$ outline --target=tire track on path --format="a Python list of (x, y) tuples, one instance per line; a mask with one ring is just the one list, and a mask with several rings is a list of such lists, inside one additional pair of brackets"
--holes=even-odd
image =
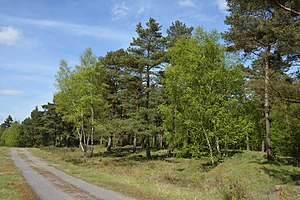
[(12, 159), (17, 167), (22, 171), (24, 177), (27, 182), (37, 195), (39, 199), (44, 200), (51, 200), (55, 199), (64, 200), (107, 200), (135, 200), (131, 198), (126, 197), (119, 193), (96, 186), (71, 176), (54, 168), (49, 166), (38, 158), (31, 155), (32, 154), (25, 149), (21, 148), (12, 148), (11, 153)]

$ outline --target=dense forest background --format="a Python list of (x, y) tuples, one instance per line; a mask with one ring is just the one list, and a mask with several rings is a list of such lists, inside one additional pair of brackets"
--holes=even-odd
[(105, 145), (108, 151), (117, 146), (131, 146), (134, 153), (137, 147), (144, 147), (146, 157), (151, 159), (151, 148), (164, 148), (169, 150), (168, 156), (188, 157), (199, 158), (208, 156), (213, 164), (237, 150), (266, 151), (268, 160), (273, 160), (278, 156), (288, 156), (300, 161), (300, 72), (297, 68), (300, 60), (300, 6), (298, 0), (262, 1), (228, 0), (229, 14), (224, 22), (230, 27), (226, 32), (206, 31), (200, 27), (188, 27), (181, 21), (174, 21), (163, 35), (161, 26), (153, 17), (144, 25), (140, 23), (136, 26), (137, 37), (133, 38), (128, 48), (116, 50), (99, 57), (93, 54), (92, 49), (88, 48), (81, 54), (80, 61), (77, 66), (69, 66), (67, 60), (62, 60), (56, 76), (56, 92), (51, 103), (44, 104), (41, 111), (37, 106), (23, 122), (16, 122), (10, 115), (0, 126), (0, 144), (8, 146), (34, 147), (47, 146), (67, 147), (80, 146), (84, 157), (92, 157), (95, 144)]

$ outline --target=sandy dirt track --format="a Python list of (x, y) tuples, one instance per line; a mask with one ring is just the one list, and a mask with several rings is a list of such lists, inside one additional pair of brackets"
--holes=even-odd
[(11, 156), (14, 163), (22, 172), (24, 177), (26, 181), (36, 194), (39, 199), (44, 200), (100, 200), (135, 200), (129, 197), (126, 197), (119, 193), (96, 186), (81, 180), (73, 177), (50, 166), (38, 158), (31, 155), (32, 154), (25, 149), (21, 148), (13, 148), (11, 151)]

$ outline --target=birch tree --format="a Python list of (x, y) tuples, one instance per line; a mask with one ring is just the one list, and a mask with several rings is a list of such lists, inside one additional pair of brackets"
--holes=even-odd
[(167, 67), (165, 74), (165, 86), (170, 98), (170, 104), (161, 106), (160, 108), (164, 116), (164, 128), (167, 133), (168, 141), (173, 149), (183, 156), (191, 156), (196, 157), (209, 156), (213, 165), (216, 161), (216, 157), (222, 157), (221, 149), (227, 149), (234, 140), (233, 136), (238, 135), (244, 138), (246, 130), (243, 128), (249, 126), (249, 121), (237, 115), (239, 112), (243, 95), (243, 75), (237, 66), (227, 61), (223, 47), (218, 42), (220, 37), (216, 31), (208, 33), (198, 27), (193, 38), (184, 38), (180, 39), (176, 42), (174, 47), (170, 48), (168, 53), (171, 59), (171, 66)]

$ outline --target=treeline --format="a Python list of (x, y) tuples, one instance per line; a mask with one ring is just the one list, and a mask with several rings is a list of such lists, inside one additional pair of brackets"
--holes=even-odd
[[(29, 117), (20, 124), (16, 122), (9, 127), (2, 128), (1, 143), (12, 146), (79, 146), (86, 157), (92, 157), (94, 144), (106, 144), (108, 152), (115, 146), (131, 145), (133, 153), (138, 145), (144, 148), (147, 158), (151, 158), (151, 148), (168, 148), (169, 154), (184, 157), (209, 157), (212, 163), (228, 155), (231, 150), (257, 150), (266, 151), (270, 161), (277, 155), (291, 156), (300, 160), (300, 72), (289, 70), (299, 63), (300, 30), (299, 16), (294, 15), (267, 1), (250, 2), (239, 0), (228, 1), (230, 14), (224, 22), (230, 26), (229, 30), (221, 35), (215, 31), (206, 32), (201, 28), (188, 27), (178, 20), (168, 28), (165, 37), (161, 31), (162, 26), (151, 17), (144, 27), (140, 22), (136, 28), (137, 37), (133, 38), (128, 48), (109, 52), (104, 56), (98, 58), (89, 48), (81, 54), (79, 65), (69, 66), (66, 60), (62, 60), (56, 76), (57, 91), (52, 102), (42, 106), (43, 110), (34, 109)], [(18, 131), (16, 143), (7, 143), (12, 128)], [(242, 65), (242, 59), (247, 59), (250, 64)], [(295, 1), (284, 1), (288, 7)], [(222, 36), (227, 45), (221, 42)]]

